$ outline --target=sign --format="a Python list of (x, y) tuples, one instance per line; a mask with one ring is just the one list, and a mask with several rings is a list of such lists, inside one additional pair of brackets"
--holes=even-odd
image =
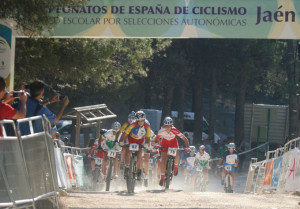
[(6, 88), (13, 89), (14, 69), (14, 49), (15, 45), (13, 35), (13, 30), (9, 27), (3, 24), (0, 24), (0, 76), (4, 78), (6, 81)]
[(273, 169), (273, 164), (274, 166), (273, 162), (274, 164), (273, 160), (270, 160), (266, 162), (265, 171), (264, 183), (262, 184), (265, 186), (270, 186), (271, 184)]
[(274, 159), (273, 174), (272, 176), (271, 187), (277, 187), (278, 185), (278, 180), (279, 182), (280, 175), (282, 171), (282, 157), (281, 157)]
[(58, 37), (111, 37), (115, 38), (132, 37), (143, 37), (190, 38), (241, 38), (264, 39), (300, 39), (300, 33), (299, 17), (300, 9), (300, 0), (188, 0), (166, 0), (162, 1), (150, 0), (140, 0), (136, 1), (128, 0), (91, 0), (85, 5), (79, 8), (65, 7), (54, 7), (48, 8), (48, 12), (59, 22), (54, 29), (43, 34)]

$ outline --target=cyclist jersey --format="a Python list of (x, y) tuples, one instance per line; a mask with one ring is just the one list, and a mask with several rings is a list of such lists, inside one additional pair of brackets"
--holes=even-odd
[(108, 148), (112, 149), (114, 147), (115, 143), (116, 135), (113, 134), (113, 130), (111, 129), (109, 129), (104, 135), (105, 139), (105, 143), (108, 147)]
[(196, 158), (198, 159), (201, 166), (204, 167), (209, 163), (210, 159), (210, 155), (206, 152), (204, 150), (204, 153), (201, 157), (200, 153), (197, 153)]
[(234, 150), (232, 154), (229, 152), (229, 150), (227, 150), (226, 152), (225, 150), (225, 154), (224, 152), (222, 159), (223, 157), (223, 163), (231, 164), (231, 165), (236, 163), (236, 160), (240, 159), (238, 157), (238, 152)]
[(156, 137), (155, 133), (151, 130), (150, 137), (150, 141), (154, 141)]
[(186, 165), (186, 166), (191, 168), (192, 167), (193, 168), (195, 166), (196, 158), (197, 160), (196, 155), (197, 154), (193, 154), (192, 157), (189, 153), (189, 156), (185, 159)]
[(170, 141), (176, 139), (176, 136), (179, 136), (181, 139), (183, 136), (183, 134), (177, 129), (173, 126), (172, 127), (172, 128), (170, 132), (168, 133), (165, 128), (161, 128), (158, 133), (157, 136), (158, 139), (161, 139), (161, 137), (164, 141), (164, 139), (168, 141)]
[(137, 122), (135, 122), (131, 124), (126, 128), (125, 132), (128, 136), (128, 137), (136, 140), (140, 140), (145, 138), (146, 137), (150, 138), (151, 134), (151, 130), (150, 126), (146, 123), (141, 127), (139, 126)]
[(131, 123), (127, 122), (123, 124), (120, 130), (120, 133), (124, 132), (125, 130), (130, 124)]
[[(100, 146), (103, 147), (105, 143), (103, 140), (101, 143), (101, 145), (99, 139), (100, 138), (96, 139), (91, 149), (92, 150), (93, 150), (98, 147)], [(96, 154), (95, 152), (95, 157), (102, 158), (103, 158), (103, 152), (101, 150), (97, 150)]]

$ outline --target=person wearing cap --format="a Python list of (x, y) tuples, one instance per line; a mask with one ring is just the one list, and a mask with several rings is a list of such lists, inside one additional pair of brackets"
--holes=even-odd
[[(64, 110), (69, 103), (69, 101), (68, 97), (65, 97), (62, 102), (61, 107), (59, 111), (56, 115), (48, 109), (45, 105), (41, 104), (41, 98), (43, 98), (45, 85), (43, 81), (38, 81), (33, 82), (29, 85), (30, 95), (28, 97), (26, 105), (27, 105), (26, 118), (27, 118), (39, 115), (44, 115), (47, 117), (53, 127), (58, 121), (59, 121), (62, 116)], [(30, 132), (28, 123), (21, 123), (20, 126), (21, 131), (21, 135), (28, 135)], [(35, 133), (43, 131), (43, 129), (42, 124), (40, 120), (36, 120), (33, 125)], [(59, 96), (58, 94), (57, 97)]]

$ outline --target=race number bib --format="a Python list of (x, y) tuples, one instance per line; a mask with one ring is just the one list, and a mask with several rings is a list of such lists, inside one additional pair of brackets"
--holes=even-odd
[(231, 171), (232, 167), (231, 165), (226, 165), (225, 168), (226, 171)]
[(114, 150), (109, 150), (107, 156), (110, 157), (115, 158), (116, 156), (116, 151)]
[(102, 163), (102, 158), (95, 158), (95, 164), (97, 165), (101, 165)]
[(149, 160), (149, 164), (153, 164), (153, 159), (151, 157)]
[(177, 148), (168, 148), (168, 155), (175, 156), (176, 156), (177, 150)]
[(130, 144), (129, 149), (131, 151), (139, 151), (139, 145), (137, 144)]

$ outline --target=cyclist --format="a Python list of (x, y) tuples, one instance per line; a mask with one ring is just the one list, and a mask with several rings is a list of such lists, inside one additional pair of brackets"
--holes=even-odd
[[(219, 165), (222, 165), (222, 161), (224, 165), (232, 165), (231, 175), (232, 179), (232, 188), (233, 190), (234, 182), (234, 178), (235, 166), (236, 168), (239, 161), (238, 154), (238, 153), (235, 149), (235, 144), (233, 143), (229, 143), (228, 146), (228, 150), (224, 153), (222, 158), (220, 158), (219, 163)], [(224, 180), (226, 173), (225, 168), (223, 167), (221, 176), (222, 174), (221, 184), (224, 185)]]
[[(135, 112), (133, 111), (131, 111), (128, 116), (128, 121), (123, 124), (120, 130), (117, 134), (116, 138), (119, 139), (119, 138), (122, 139), (123, 134), (126, 129), (131, 123), (135, 122)], [(125, 148), (123, 149), (122, 147), (121, 156), (120, 169), (123, 169), (124, 167), (125, 157), (125, 153), (126, 149)], [(123, 146), (124, 144), (124, 142), (122, 141), (120, 141), (120, 145)], [(126, 141), (127, 143), (127, 138)]]
[[(186, 176), (190, 174), (192, 178), (191, 181), (192, 182), (184, 182), (187, 183), (191, 183), (190, 187), (191, 186), (194, 187), (195, 179), (196, 175), (196, 169), (195, 165), (197, 161), (196, 154), (195, 155), (196, 150), (195, 146), (190, 146), (189, 149), (189, 155), (186, 157), (185, 162), (185, 176)], [(186, 178), (185, 179), (186, 181)]]
[[(135, 118), (136, 122), (133, 123), (128, 126), (125, 131), (121, 139), (124, 143), (127, 137), (128, 143), (131, 144), (135, 143), (139, 145), (143, 145), (145, 141), (148, 145), (149, 145), (151, 133), (151, 129), (149, 125), (145, 122), (146, 118), (146, 114), (142, 111), (137, 111), (135, 114)], [(138, 167), (137, 175), (137, 179), (141, 181), (142, 169), (143, 165), (142, 158), (142, 154), (143, 150), (139, 149), (137, 160), (137, 169)], [(128, 147), (126, 147), (125, 164), (125, 170), (124, 175), (125, 179), (128, 176), (130, 159), (130, 152)], [(145, 155), (145, 179), (147, 179), (148, 173), (149, 159), (149, 155)]]
[[(161, 162), (161, 178), (159, 184), (161, 187), (163, 184), (165, 176), (167, 153), (169, 147), (175, 148), (179, 148), (178, 143), (176, 136), (177, 136), (184, 140), (186, 147), (189, 147), (189, 142), (187, 138), (177, 129), (173, 126), (173, 121), (171, 117), (166, 117), (163, 122), (163, 126), (159, 131), (156, 138), (156, 141), (160, 140), (160, 144)], [(177, 152), (175, 159), (174, 171), (174, 175), (177, 176), (178, 170), (179, 153)]]
[[(92, 147), (91, 148), (91, 153), (95, 152), (94, 150), (97, 148), (97, 149), (96, 153), (92, 155), (94, 156), (94, 157), (103, 159), (103, 151), (100, 149), (98, 148), (102, 147), (101, 142), (103, 142), (104, 138), (104, 134), (108, 131), (105, 129), (101, 129), (100, 132), (100, 137), (97, 139), (95, 141)], [(92, 173), (94, 173), (95, 169), (95, 161), (93, 158), (91, 161)], [(90, 154), (87, 156), (91, 157), (89, 150), (87, 153)]]
[(205, 147), (206, 146), (202, 145), (199, 147), (199, 151), (196, 155), (196, 157), (201, 167), (206, 168), (202, 171), (204, 172), (204, 176), (206, 181), (206, 185), (208, 185), (208, 170), (212, 169), (211, 168), (209, 165), (209, 164), (211, 161), (210, 155), (205, 151)]
[[(102, 147), (104, 150), (117, 149), (116, 144), (117, 141), (116, 136), (119, 131), (121, 127), (121, 124), (118, 122), (114, 122), (111, 129), (107, 131), (104, 135), (105, 141), (106, 142), (101, 145), (103, 145)], [(104, 152), (103, 161), (102, 172), (106, 177), (106, 165), (108, 157), (107, 156), (107, 152)], [(118, 161), (118, 153), (115, 158), (114, 164), (114, 168), (113, 172), (114, 172), (113, 178), (117, 178), (118, 177), (117, 173)]]

